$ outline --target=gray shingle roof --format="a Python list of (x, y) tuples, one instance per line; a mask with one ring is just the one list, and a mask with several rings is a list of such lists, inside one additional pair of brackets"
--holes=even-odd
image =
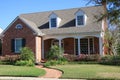
[[(101, 30), (101, 25), (102, 25), (100, 21), (99, 23), (95, 22), (96, 20), (94, 16), (96, 15), (100, 15), (103, 11), (103, 7), (101, 6), (92, 6), (94, 7), (89, 7), (75, 8), (71, 9), (59, 10), (52, 11), (42, 12), (32, 13), (26, 14), (22, 14), (18, 17), (24, 18), (24, 19), (29, 21), (25, 21), (33, 27), (35, 27), (35, 31), (36, 30), (41, 33), (41, 32), (45, 34), (59, 34), (72, 33), (76, 33), (91, 32), (100, 32)], [(77, 27), (75, 25), (75, 14), (79, 9), (83, 10), (87, 16), (87, 22), (85, 26)], [(53, 11), (56, 15), (57, 14), (58, 17), (62, 19), (61, 20), (60, 27), (55, 29), (49, 29), (49, 16)], [(34, 22), (34, 26), (33, 24)]]

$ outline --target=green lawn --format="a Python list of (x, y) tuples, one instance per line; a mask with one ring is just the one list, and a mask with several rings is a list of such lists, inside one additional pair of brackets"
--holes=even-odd
[(62, 65), (56, 66), (52, 66), (52, 68), (56, 68), (61, 70), (65, 72), (64, 73), (61, 78), (74, 78), (77, 79), (75, 78), (81, 79), (81, 78), (85, 79), (83, 78), (88, 79), (120, 79), (120, 66), (110, 66), (95, 64), (70, 64), (66, 65)]
[(21, 76), (26, 77), (24, 76), (29, 77), (34, 77), (41, 76), (45, 74), (45, 71), (41, 69), (35, 68), (37, 67), (32, 67), (20, 66), (6, 65), (0, 65), (0, 76)]

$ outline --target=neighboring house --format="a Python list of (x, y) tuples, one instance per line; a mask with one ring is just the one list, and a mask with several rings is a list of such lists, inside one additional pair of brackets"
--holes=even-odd
[(25, 46), (31, 48), (32, 50), (35, 54), (36, 62), (40, 62), (41, 59), (44, 59), (51, 46), (52, 45), (56, 44), (64, 48), (65, 53), (70, 54), (76, 55), (85, 54), (97, 54), (104, 55), (102, 48), (103, 43), (102, 42), (102, 37), (101, 32), (102, 34), (102, 29), (104, 26), (105, 21), (97, 22), (95, 21), (98, 21), (95, 18), (96, 14), (97, 16), (101, 15), (102, 12), (103, 14), (103, 7), (101, 6), (95, 6), (91, 7), (75, 8), (71, 9), (59, 10), (45, 12), (41, 12), (26, 14), (22, 14), (15, 18), (15, 20), (6, 28), (2, 34), (2, 55), (14, 55), (19, 54), (20, 50), (20, 48)]

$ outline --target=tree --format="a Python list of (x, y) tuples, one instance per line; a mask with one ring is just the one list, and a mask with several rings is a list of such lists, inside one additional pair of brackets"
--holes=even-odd
[(106, 17), (107, 17), (108, 21), (109, 19), (110, 24), (114, 25), (118, 25), (119, 28), (120, 26), (120, 0), (89, 0), (89, 4), (91, 2), (96, 4), (94, 5), (103, 5), (104, 9), (104, 13), (103, 14), (98, 20), (99, 21)]
[[(102, 20), (107, 21), (105, 25), (104, 23), (104, 27), (103, 32), (105, 33), (103, 39), (104, 47), (103, 45), (104, 49), (104, 53), (108, 53), (110, 54), (114, 53), (114, 55), (117, 51), (118, 55), (120, 53), (118, 53), (120, 48), (119, 49), (119, 44), (118, 44), (120, 41), (120, 0), (89, 0), (88, 4), (89, 3), (93, 2), (95, 5), (102, 5), (103, 7), (104, 12), (101, 16), (100, 14), (98, 18), (97, 16), (97, 20), (100, 21)], [(107, 31), (109, 30), (108, 27), (110, 25), (113, 26), (111, 27), (116, 26), (117, 28), (117, 29), (113, 31)], [(107, 24), (109, 23), (109, 25)], [(106, 52), (105, 50), (106, 48)]]

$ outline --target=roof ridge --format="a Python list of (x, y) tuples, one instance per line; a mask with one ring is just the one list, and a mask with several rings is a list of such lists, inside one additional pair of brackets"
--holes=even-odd
[(81, 9), (85, 8), (89, 8), (96, 7), (101, 7), (101, 5), (96, 5), (94, 6), (81, 7), (72, 8), (64, 9), (53, 10), (43, 11), (39, 12), (27, 13), (21, 14), (19, 15), (24, 15), (33, 14), (37, 14), (41, 13), (50, 12), (63, 11), (75, 9), (78, 9), (83, 8)]

